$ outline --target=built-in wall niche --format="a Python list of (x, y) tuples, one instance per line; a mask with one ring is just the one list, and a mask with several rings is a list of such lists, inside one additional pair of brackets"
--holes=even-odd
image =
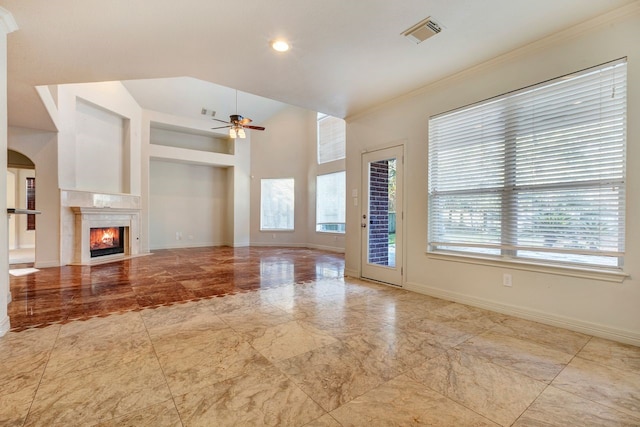
[(128, 152), (130, 120), (117, 114), (82, 99), (76, 98), (75, 133), (76, 146), (75, 155), (75, 180), (80, 190), (109, 193), (130, 193)]
[[(150, 130), (150, 143), (154, 145), (159, 145), (201, 151), (228, 154), (234, 154), (234, 141), (227, 137), (222, 136), (218, 137), (204, 131), (193, 129), (183, 128), (157, 123), (152, 123)], [(212, 127), (215, 127), (215, 122), (212, 122)]]

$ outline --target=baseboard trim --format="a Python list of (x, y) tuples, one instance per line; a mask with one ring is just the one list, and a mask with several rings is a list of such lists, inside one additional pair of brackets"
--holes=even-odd
[(46, 261), (40, 262), (42, 261), (38, 261), (34, 263), (34, 267), (37, 268), (59, 267), (61, 266), (60, 262), (58, 261)]
[(344, 272), (344, 276), (354, 278), (360, 278), (360, 276), (359, 271), (350, 269), (345, 269)]
[(608, 326), (552, 314), (524, 307), (506, 304), (431, 287), (423, 284), (412, 282), (408, 282), (402, 287), (407, 290), (439, 298), (472, 306), (537, 322), (615, 341), (633, 345), (640, 346), (640, 333), (614, 328)]
[(8, 316), (7, 316), (1, 321), (0, 322), (0, 337), (4, 336), (10, 329), (10, 320)]
[(200, 248), (205, 247), (215, 247), (228, 246), (227, 244), (220, 242), (208, 242), (206, 243), (191, 244), (175, 245), (164, 245), (160, 246), (150, 247), (149, 251), (157, 250), (174, 249)]
[(307, 248), (328, 251), (338, 253), (345, 253), (345, 249), (340, 247), (336, 247), (328, 246), (313, 244), (307, 244)]
[(249, 245), (255, 247), (282, 247), (303, 248), (307, 248), (307, 244), (296, 243), (278, 242), (270, 243), (272, 242), (253, 242)]
[(245, 247), (250, 247), (250, 244), (247, 242), (242, 242), (238, 243), (234, 243), (222, 245), (223, 246), (227, 246), (236, 248)]

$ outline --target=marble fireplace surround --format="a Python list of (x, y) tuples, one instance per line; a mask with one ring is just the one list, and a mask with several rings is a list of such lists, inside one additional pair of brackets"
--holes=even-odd
[[(76, 219), (75, 230), (75, 234), (74, 255), (73, 264), (87, 265), (114, 259), (119, 259), (129, 256), (138, 254), (138, 245), (131, 244), (136, 240), (139, 233), (139, 210), (115, 208), (71, 207)], [(124, 227), (124, 253), (104, 256), (92, 258), (90, 251), (90, 228)]]
[[(62, 255), (62, 264), (81, 265), (93, 265), (111, 261), (119, 260), (140, 255), (140, 197), (126, 194), (114, 194), (96, 193), (72, 190), (63, 190), (61, 196), (63, 218)], [(125, 227), (124, 253), (91, 258), (90, 250), (90, 229), (101, 227)]]

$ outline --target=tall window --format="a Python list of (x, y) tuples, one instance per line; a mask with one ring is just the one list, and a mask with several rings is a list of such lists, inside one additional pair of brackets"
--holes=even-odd
[(261, 219), (260, 230), (294, 230), (294, 178), (287, 178), (285, 179), (261, 179)]
[(428, 250), (434, 252), (446, 251), (608, 267), (621, 267), (623, 258), (625, 228), (626, 60), (620, 60), (547, 82), (429, 119), (429, 227)]
[(321, 232), (332, 232), (345, 233), (345, 210), (346, 192), (345, 187), (346, 183), (345, 179), (346, 175), (344, 171), (317, 176), (316, 195), (316, 231)]
[(318, 135), (317, 139), (318, 143), (317, 147), (318, 153), (318, 163), (321, 164), (345, 158), (346, 125), (344, 120), (320, 113), (318, 113), (317, 129)]

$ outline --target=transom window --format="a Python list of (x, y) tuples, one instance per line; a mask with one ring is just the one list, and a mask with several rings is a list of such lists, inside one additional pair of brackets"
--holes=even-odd
[(345, 158), (346, 132), (346, 124), (344, 120), (324, 114), (318, 112), (317, 125), (317, 137), (318, 163), (321, 164)]
[(622, 267), (625, 231), (626, 60), (620, 60), (546, 82), (434, 117), (429, 119), (429, 177), (428, 190), (429, 206), (428, 251), (461, 253), (605, 267)]

